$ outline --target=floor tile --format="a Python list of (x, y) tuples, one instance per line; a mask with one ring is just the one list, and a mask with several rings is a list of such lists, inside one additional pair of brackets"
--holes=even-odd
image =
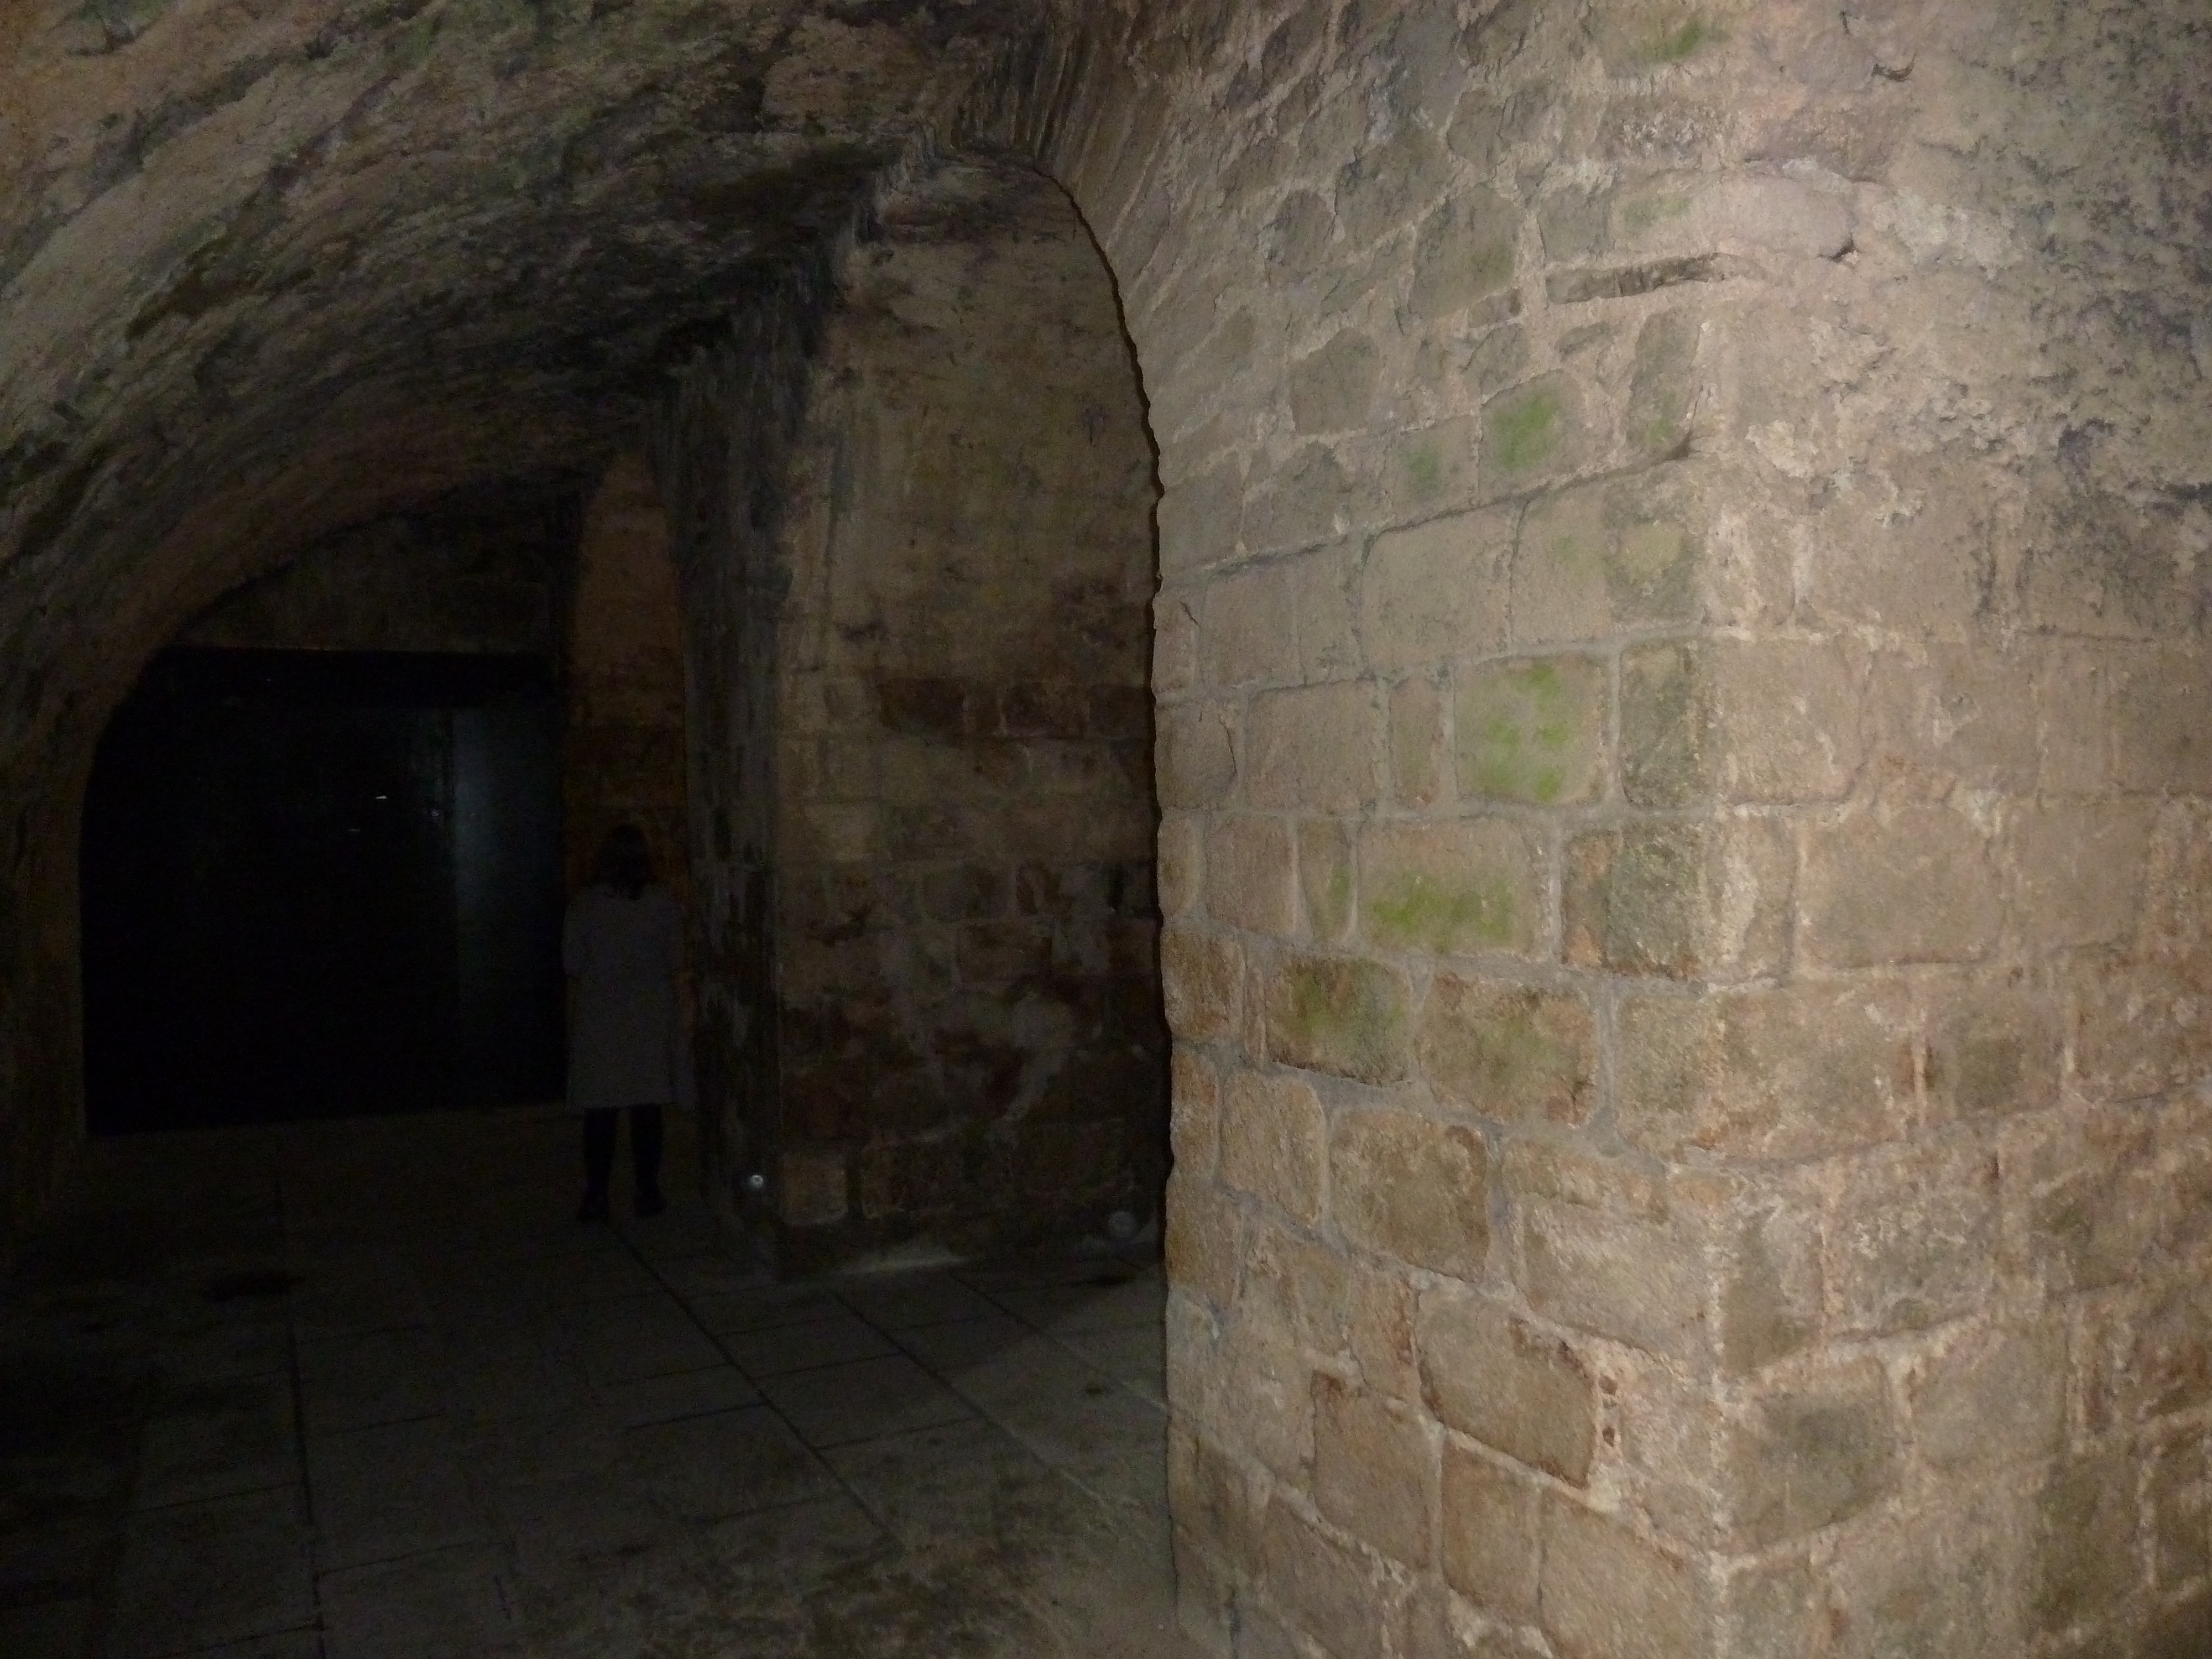
[(431, 1330), (408, 1328), (326, 1341), (301, 1344), (299, 1359), (301, 1399), (308, 1433), (324, 1435), (428, 1417), (442, 1410), (447, 1398), (447, 1368), (440, 1346)]
[(147, 1422), (132, 1507), (143, 1510), (297, 1484), (301, 1477), (291, 1378), (281, 1374), (175, 1390)]
[(136, 1516), (127, 1529), (103, 1651), (104, 1659), (149, 1659), (299, 1627), (311, 1620), (313, 1606), (309, 1562), (309, 1535), (301, 1493), (295, 1489), (172, 1507)]
[(1063, 1334), (1059, 1340), (1078, 1357), (1164, 1410), (1165, 1401), (1164, 1328), (1158, 1324), (1134, 1324), (1094, 1331), (1077, 1331)]
[(772, 1410), (758, 1407), (630, 1430), (624, 1437), (629, 1462), (647, 1487), (675, 1514), (692, 1522), (708, 1522), (828, 1494), (836, 1490), (834, 1477)]
[(318, 1565), (327, 1571), (486, 1540), (485, 1523), (463, 1470), (459, 1439), (450, 1422), (436, 1418), (314, 1438), (307, 1447), (318, 1540)]
[(757, 1403), (762, 1396), (744, 1373), (731, 1365), (721, 1366), (610, 1385), (601, 1391), (611, 1419), (619, 1427), (629, 1428), (711, 1413)]
[(471, 1659), (509, 1650), (517, 1633), (510, 1615), (509, 1572), (500, 1553), (482, 1547), (443, 1550), (323, 1575), (316, 1585), (323, 1609), (325, 1659)]
[(898, 1348), (880, 1330), (850, 1313), (801, 1324), (728, 1334), (720, 1338), (721, 1346), (740, 1367), (757, 1378), (898, 1353)]
[(759, 1379), (763, 1394), (786, 1415), (809, 1444), (824, 1448), (953, 1421), (971, 1414), (970, 1407), (912, 1360), (901, 1355)]
[(991, 1301), (945, 1273), (917, 1275), (882, 1275), (854, 1276), (838, 1283), (838, 1295), (852, 1308), (875, 1324), (890, 1330), (997, 1316), (1000, 1311)]
[(721, 1350), (677, 1302), (658, 1291), (653, 1295), (584, 1304), (561, 1315), (563, 1326), (577, 1362), (591, 1382), (601, 1385), (708, 1368), (725, 1362)]
[(774, 1328), (842, 1316), (849, 1311), (833, 1292), (817, 1285), (796, 1284), (763, 1286), (725, 1292), (687, 1294), (687, 1305), (702, 1325), (718, 1336), (738, 1332)]
[(1035, 1328), (1001, 1313), (992, 1317), (939, 1325), (908, 1328), (897, 1332), (896, 1339), (901, 1346), (933, 1370), (946, 1376), (986, 1362), (1015, 1346), (1047, 1340)]

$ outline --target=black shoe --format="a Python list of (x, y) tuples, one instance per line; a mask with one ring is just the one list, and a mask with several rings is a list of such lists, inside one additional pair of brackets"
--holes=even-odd
[(587, 1194), (577, 1212), (577, 1219), (580, 1224), (588, 1224), (609, 1223), (611, 1218), (610, 1201), (605, 1194)]
[(656, 1190), (641, 1194), (635, 1201), (635, 1215), (640, 1218), (650, 1218), (662, 1214), (667, 1208), (666, 1201), (660, 1193)]

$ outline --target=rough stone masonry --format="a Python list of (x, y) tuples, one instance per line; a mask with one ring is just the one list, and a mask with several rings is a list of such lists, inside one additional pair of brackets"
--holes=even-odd
[[(46, 1202), (78, 1132), (74, 830), (91, 744), (143, 659), (200, 606), (324, 536), (458, 485), (650, 449), (678, 564), (690, 688), (691, 849), (708, 937), (709, 1109), (783, 1125), (776, 994), (803, 957), (792, 895), (905, 855), (792, 825), (833, 798), (789, 755), (815, 663), (875, 690), (836, 720), (875, 760), (951, 724), (1000, 719), (1026, 669), (915, 667), (898, 624), (946, 602), (924, 583), (866, 636), (824, 635), (820, 525), (843, 396), (911, 374), (922, 347), (884, 327), (879, 259), (923, 283), (950, 243), (987, 260), (1005, 216), (958, 210), (966, 170), (1029, 169), (1064, 192), (1127, 331), (1160, 487), (1151, 645), (1160, 974), (1173, 1047), (1170, 1251), (1173, 1494), (1187, 1626), (1237, 1657), (2196, 1655), (2212, 1649), (2212, 727), (2203, 563), (2212, 540), (2212, 18), (2196, 0), (1720, 0), (871, 3), (791, 0), (37, 0), (0, 18), (0, 1109), (11, 1226)], [(1008, 314), (1045, 326), (1066, 265), (1038, 252), (988, 313), (932, 302), (947, 419), (990, 425), (972, 384)], [(837, 1202), (906, 1204), (917, 1159), (869, 1187), (867, 1123), (839, 1129)], [(1127, 568), (1040, 533), (1028, 596)], [(1069, 737), (1102, 772), (1135, 723), (1090, 691)], [(1097, 898), (1085, 938), (1142, 929), (1128, 887)], [(922, 576), (884, 526), (870, 592)], [(879, 932), (1017, 924), (916, 910)], [(959, 438), (893, 400), (875, 429)], [(1118, 841), (1071, 863), (1133, 869), (1146, 849)], [(922, 860), (1020, 877), (947, 842)], [(1012, 473), (971, 521), (1012, 524)], [(1107, 514), (1120, 459), (1079, 483)]]

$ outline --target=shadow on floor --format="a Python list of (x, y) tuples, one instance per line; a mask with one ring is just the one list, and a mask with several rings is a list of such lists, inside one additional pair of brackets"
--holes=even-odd
[(103, 1142), (87, 1202), (39, 1240), (0, 1295), (0, 1654), (117, 1659), (434, 1659), (957, 1656), (1130, 1659), (1178, 1655), (1165, 1519), (1161, 1279), (1155, 1266), (1099, 1259), (773, 1284), (732, 1251), (697, 1206), (612, 1230), (574, 1224), (574, 1123), (563, 1115), (505, 1111)]

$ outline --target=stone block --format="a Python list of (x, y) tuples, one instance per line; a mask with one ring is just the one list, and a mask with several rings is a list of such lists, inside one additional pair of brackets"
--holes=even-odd
[(2109, 1106), (2038, 1114), (2009, 1121), (2002, 1129), (1999, 1148), (2008, 1267), (2036, 1277), (2050, 1294), (2088, 1291), (2121, 1284), (2135, 1277), (2166, 1224), (2172, 1190), (2160, 1171), (2156, 1136), (2145, 1115), (2131, 1108)]
[[(1346, 505), (1352, 499), (1358, 483), (1333, 448), (1316, 441), (1303, 447), (1250, 490), (1244, 503), (1242, 525), (1243, 544), (1255, 554), (1312, 547), (1341, 538), (1351, 526)], [(1166, 520), (1163, 520), (1163, 569), (1169, 568), (1165, 558)]]
[(2034, 787), (2039, 762), (2038, 719), (2030, 658), (1978, 645), (1963, 646), (1937, 642), (1911, 656), (1886, 653), (1875, 658), (1869, 677), (1869, 716), (1875, 730), (1875, 753), (1885, 766), (1926, 779), (1932, 791), (1959, 783), (1971, 788), (2025, 794)]
[(826, 1225), (843, 1220), (849, 1212), (848, 1156), (842, 1147), (786, 1147), (778, 1162), (777, 1210), (781, 1219), (791, 1226)]
[(1203, 1375), (1192, 1393), (1176, 1393), (1176, 1372), (1169, 1371), (1170, 1398), (1201, 1398), (1215, 1436), (1229, 1450), (1264, 1468), (1279, 1480), (1303, 1485), (1308, 1480), (1312, 1453), (1310, 1392), (1313, 1368), (1307, 1352), (1289, 1328), (1270, 1317), (1270, 1304), (1246, 1300), (1229, 1322), (1218, 1348), (1205, 1360)]
[(1680, 453), (1690, 441), (1692, 416), (1698, 401), (1696, 370), (1700, 330), (1699, 319), (1687, 309), (1659, 312), (1647, 318), (1638, 332), (1630, 395), (1624, 423), (1624, 436), (1632, 452), (1656, 459)]
[(1438, 1458), (1432, 1426), (1422, 1418), (1326, 1374), (1314, 1377), (1314, 1502), (1324, 1517), (1370, 1547), (1413, 1568), (1429, 1565), (1437, 1496)]
[(2185, 1587), (2201, 1578), (2212, 1553), (2212, 1521), (2209, 1516), (2206, 1446), (2200, 1432), (2184, 1432), (2160, 1440), (2150, 1449), (2148, 1484), (2148, 1535), (2153, 1577), (2164, 1588)]
[(1540, 1620), (1543, 1630), (1565, 1659), (1699, 1659), (1710, 1651), (1711, 1614), (1705, 1588), (1691, 1563), (1651, 1543), (1620, 1522), (1558, 1493), (1546, 1493), (1540, 1513)]
[(1779, 970), (1786, 957), (1796, 851), (1788, 825), (1775, 819), (1737, 817), (1706, 824), (1657, 823), (1623, 826), (1575, 838), (1567, 844), (1563, 892), (1565, 957), (1571, 963), (1622, 973), (1721, 981), (1769, 975)]
[(1839, 967), (1980, 960), (1995, 950), (2003, 916), (2002, 894), (1990, 836), (1982, 824), (1949, 806), (1905, 806), (1857, 812), (1813, 825), (1807, 830), (1799, 948), (1820, 963)]
[(1935, 1121), (1994, 1117), (2044, 1109), (2055, 1101), (2058, 1086), (2064, 1023), (2061, 1001), (2042, 986), (2010, 974), (1998, 979), (1923, 981), (1917, 992), (1928, 1012), (1923, 1081), (1929, 1117)]
[(1189, 814), (1170, 812), (1162, 815), (1157, 842), (1157, 871), (1158, 897), (1163, 918), (1170, 923), (1188, 915), (1195, 906), (1203, 886), (1202, 820)]
[(2122, 1451), (2105, 1451), (2069, 1460), (2053, 1467), (2037, 1494), (2034, 1542), (2029, 1566), (2030, 1614), (2038, 1631), (2054, 1633), (2108, 1613), (2136, 1589), (2143, 1571), (2137, 1557), (2136, 1471), (2132, 1457)]
[(2103, 794), (2111, 786), (2114, 748), (2110, 695), (2113, 676), (2105, 651), (2071, 641), (2047, 642), (2035, 661), (2033, 673), (2035, 716), (2039, 735), (2039, 787), (2047, 794)]
[(2201, 653), (2166, 650), (2129, 655), (2110, 690), (2115, 784), (2124, 792), (2145, 793), (2212, 794), (2212, 726), (2203, 714), (2212, 704), (2212, 665)]
[(1879, 1144), (1904, 1135), (1916, 1112), (1916, 1018), (1905, 993), (1892, 986), (1796, 986), (1689, 997), (1633, 997), (1622, 1000), (1617, 1017), (1619, 1119), (1622, 1134), (1632, 1146), (1665, 1158), (1694, 1148), (1730, 1157), (1802, 1159)]
[(1342, 1352), (1346, 1343), (1354, 1267), (1340, 1249), (1317, 1243), (1256, 1216), (1247, 1224), (1239, 1315), (1280, 1331), (1291, 1340), (1316, 1354), (1333, 1356)]
[[(1246, 794), (1250, 805), (1264, 809), (1301, 809), (1329, 812), (1350, 812), (1372, 803), (1377, 793), (1382, 720), (1375, 689), (1361, 683), (1346, 682), (1262, 693), (1253, 697), (1247, 717)], [(1164, 777), (1163, 804), (1168, 804)]]
[(2146, 889), (2131, 938), (2142, 958), (2202, 974), (2212, 963), (2212, 908), (2203, 903), (2203, 895), (2212, 889), (2212, 803), (2191, 799), (2169, 799), (2159, 807), (2147, 861)]
[(1369, 1389), (1405, 1402), (1420, 1400), (1420, 1385), (1414, 1339), (1414, 1299), (1408, 1272), (1396, 1266), (1375, 1267), (1352, 1263), (1349, 1276), (1347, 1341), (1360, 1376)]
[(1419, 1585), (1407, 1602), (1402, 1659), (1541, 1659), (1533, 1631), (1517, 1630), (1478, 1611), (1469, 1601), (1438, 1583)]
[(1307, 1225), (1317, 1221), (1322, 1211), (1328, 1139), (1328, 1124), (1320, 1103), (1310, 1086), (1297, 1079), (1239, 1071), (1230, 1075), (1223, 1097), (1219, 1173), (1225, 1184), (1273, 1204)]
[(2124, 1347), (2106, 1395), (2122, 1420), (2133, 1425), (2196, 1413), (2212, 1401), (2212, 1288), (2185, 1279), (2182, 1282), (2151, 1286), (2143, 1304), (2124, 1320), (2119, 1334)]
[(1335, 1659), (1385, 1659), (1392, 1613), (1390, 1587), (1377, 1565), (1354, 1549), (1323, 1532), (1278, 1496), (1268, 1503), (1264, 1522), (1265, 1579), (1272, 1603), (1289, 1614), (1299, 1628), (1317, 1639)]
[(1496, 651), (1504, 641), (1508, 605), (1507, 565), (1513, 544), (1515, 518), (1509, 511), (1483, 511), (1455, 514), (1378, 536), (1370, 551), (1359, 582), (1361, 635), (1368, 666), (1382, 673), (1427, 666), (1456, 657)]
[(1348, 544), (1341, 544), (1306, 555), (1292, 562), (1288, 570), (1292, 586), (1300, 676), (1308, 684), (1358, 675), (1361, 654), (1355, 626), (1354, 562)]
[(1392, 796), (1400, 805), (1418, 808), (1433, 805), (1439, 798), (1445, 773), (1443, 692), (1435, 679), (1419, 675), (1391, 687), (1389, 711)]
[(1792, 1555), (1742, 1565), (1723, 1576), (1716, 1586), (1717, 1659), (1814, 1659), (1825, 1623), (1818, 1580), (1807, 1562)]
[(1826, 1572), (1827, 1622), (1840, 1639), (1814, 1652), (1850, 1659), (1883, 1659), (1900, 1654), (1942, 1655), (1946, 1659), (2013, 1659), (2029, 1650), (2029, 1635), (2021, 1626), (2019, 1587), (2026, 1571), (2031, 1517), (2014, 1492), (1984, 1485), (1967, 1493), (1941, 1488), (1935, 1502), (1863, 1520), (1840, 1530)]
[(1486, 1267), (1489, 1244), (1488, 1152), (1480, 1133), (1393, 1109), (1363, 1109), (1338, 1112), (1329, 1139), (1329, 1207), (1340, 1230), (1350, 1242), (1418, 1267), (1467, 1279), (1480, 1278)]
[(1540, 1485), (1533, 1479), (1457, 1443), (1445, 1443), (1441, 1481), (1441, 1565), (1444, 1581), (1478, 1607), (1504, 1620), (1520, 1625), (1533, 1622), (1537, 1610)]
[(1201, 625), (1198, 636), (1199, 669), (1206, 684), (1221, 686), (1296, 682), (1298, 670), (1293, 584), (1289, 568), (1279, 563), (1234, 571), (1209, 583), (1200, 602)]
[(1176, 1048), (1170, 1063), (1171, 1149), (1175, 1167), (1197, 1178), (1209, 1178), (1213, 1174), (1219, 1149), (1220, 1084), (1218, 1071), (1203, 1057), (1187, 1048)]
[(1887, 1148), (1852, 1162), (1839, 1178), (1829, 1224), (1826, 1273), (1834, 1334), (1847, 1337), (1879, 1336), (1933, 1327), (1972, 1312), (1988, 1299), (1996, 1279), (2001, 1176), (1994, 1147), (1977, 1139)]
[(1441, 1101), (1474, 1115), (1506, 1121), (1576, 1124), (1585, 1120), (1595, 1103), (1595, 1024), (1581, 995), (1439, 973), (1433, 978), (1415, 1030), (1415, 1050), (1421, 1073)]
[(1733, 1425), (1729, 1458), (1729, 1506), (1734, 1544), (1746, 1553), (1804, 1535), (1866, 1510), (1896, 1486), (1902, 1461), (1885, 1376), (1878, 1362), (1869, 1359), (1846, 1363), (1809, 1380), (1762, 1392), (1746, 1405)]
[(1287, 820), (1239, 815), (1216, 818), (1206, 838), (1205, 891), (1206, 910), (1217, 923), (1285, 939), (1295, 932), (1297, 918), (1297, 879), (1291, 827)]
[(1415, 316), (1432, 320), (1460, 313), (1480, 300), (1511, 288), (1522, 215), (1514, 205), (1489, 189), (1476, 187), (1457, 191), (1421, 222), (1414, 244), (1413, 283), (1408, 301)]
[(1712, 1219), (1717, 1245), (1719, 1282), (1719, 1356), (1724, 1370), (1743, 1376), (1807, 1348), (1821, 1335), (1826, 1291), (1822, 1260), (1821, 1218), (1814, 1199), (1778, 1179), (1763, 1203), (1735, 1206)]
[(1265, 1036), (1269, 1057), (1286, 1064), (1369, 1083), (1393, 1083), (1407, 1076), (1410, 1060), (1409, 988), (1403, 975), (1378, 963), (1291, 953), (1282, 959), (1267, 978), (1265, 994)]
[(1161, 970), (1164, 1002), (1169, 1026), (1179, 1040), (1216, 1042), (1234, 1037), (1237, 1029), (1243, 966), (1243, 953), (1234, 941), (1207, 934), (1184, 925), (1164, 928), (1161, 936)]
[(861, 1217), (872, 1220), (924, 1214), (953, 1208), (959, 1203), (969, 1183), (965, 1176), (961, 1146), (955, 1141), (937, 1139), (926, 1141), (875, 1143), (862, 1149), (857, 1159), (855, 1183)]
[(1464, 506), (1479, 496), (1476, 477), (1478, 424), (1472, 416), (1456, 416), (1425, 425), (1386, 433), (1371, 440), (1376, 458), (1374, 482), (1354, 503), (1354, 510), (1364, 521), (1395, 525), (1431, 519)]
[(1552, 805), (1586, 801), (1602, 791), (1605, 775), (1605, 726), (1608, 689), (1606, 665), (1595, 657), (1565, 656), (1522, 659), (1462, 669), (1456, 673), (1454, 700), (1456, 781), (1461, 799)]
[(1698, 611), (1703, 551), (1693, 491), (1678, 484), (1638, 480), (1577, 486), (1532, 503), (1521, 526), (1512, 565), (1511, 635), (1515, 645), (1606, 640), (1635, 628), (1692, 620)]
[(2064, 1330), (2053, 1322), (2029, 1328), (1967, 1327), (1943, 1347), (1923, 1357), (1908, 1378), (1906, 1397), (1918, 1456), (1937, 1471), (1967, 1470), (2038, 1462), (2056, 1455), (2063, 1447), (2066, 1419), (2067, 1357)]
[(2187, 965), (2155, 962), (2135, 966), (2084, 962), (2068, 975), (2073, 1017), (2075, 1080), (2086, 1097), (2100, 1102), (2142, 1099), (2191, 1084), (2212, 1071), (2212, 1024), (2204, 1018), (2204, 976)]
[(1238, 771), (1238, 746), (1235, 709), (1224, 703), (1188, 702), (1164, 705), (1160, 708), (1155, 745), (1155, 766), (1159, 804), (1164, 810), (1209, 808), (1224, 803), (1236, 787)]
[(1306, 933), (1316, 944), (1340, 945), (1348, 938), (1354, 917), (1353, 899), (1354, 864), (1352, 838), (1341, 821), (1332, 818), (1308, 818), (1298, 821), (1296, 836), (1299, 887), (1304, 903)]
[(1481, 473), (1483, 489), (1492, 499), (1526, 494), (1565, 477), (1586, 462), (1589, 444), (1577, 381), (1566, 374), (1555, 374), (1534, 380), (1492, 398), (1484, 406)]
[(1364, 830), (1358, 842), (1362, 927), (1366, 939), (1381, 948), (1462, 954), (1495, 951), (1520, 956), (1540, 954), (1547, 928), (1540, 849), (1524, 825), (1502, 817), (1412, 824), (1381, 823)]
[(1702, 1358), (1711, 1346), (1708, 1313), (1711, 1273), (1700, 1237), (1668, 1213), (1662, 1195), (1638, 1194), (1638, 1183), (1596, 1160), (1571, 1159), (1565, 1171), (1543, 1168), (1546, 1153), (1509, 1148), (1504, 1180), (1520, 1215), (1518, 1279), (1532, 1309), (1548, 1319), (1677, 1358)]
[(1195, 688), (1199, 679), (1199, 631), (1196, 611), (1200, 600), (1194, 589), (1163, 591), (1152, 602), (1153, 643), (1150, 685), (1156, 693), (1164, 696)]
[(1317, 349), (1291, 361), (1289, 370), (1289, 395), (1294, 428), (1302, 434), (1336, 433), (1365, 428), (1382, 373), (1382, 358), (1371, 337), (1361, 328), (1341, 329)]
[(1437, 1287), (1423, 1292), (1418, 1304), (1416, 1338), (1425, 1400), (1443, 1423), (1524, 1464), (1577, 1486), (1589, 1479), (1596, 1442), (1597, 1392), (1592, 1371), (1568, 1342), (1529, 1325), (1487, 1297), (1460, 1288)]
[(1255, 1564), (1260, 1554), (1259, 1504), (1251, 1479), (1236, 1460), (1208, 1437), (1182, 1423), (1171, 1423), (1168, 1436), (1168, 1483), (1170, 1507), (1177, 1528), (1188, 1541), (1224, 1562)]
[(1620, 688), (1621, 777), (1626, 797), (1636, 806), (1673, 807), (1711, 800), (1787, 804), (1838, 799), (1849, 790), (1863, 756), (1859, 673), (1846, 647), (1833, 641), (1779, 640), (1706, 641), (1645, 647), (1623, 655)]

